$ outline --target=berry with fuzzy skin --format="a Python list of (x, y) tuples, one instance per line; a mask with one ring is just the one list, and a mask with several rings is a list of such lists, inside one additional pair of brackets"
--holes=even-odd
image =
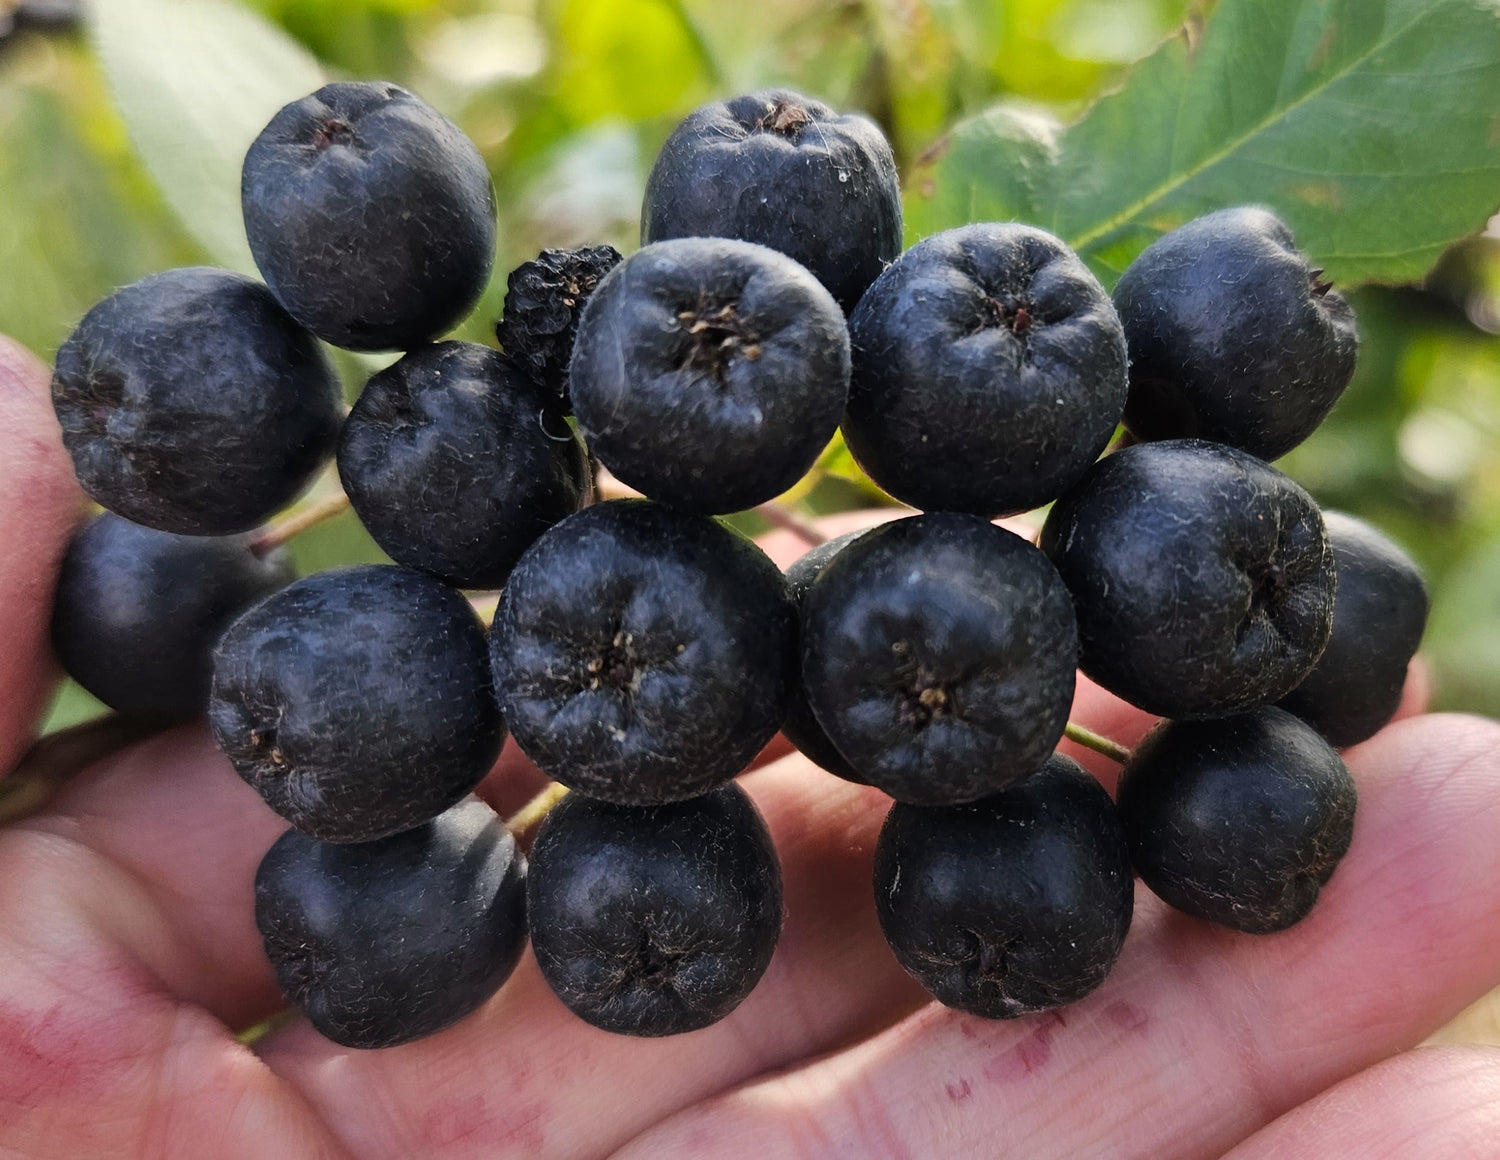
[(895, 804), (887, 817), (875, 850), (875, 899), (881, 927), (902, 966), (943, 1004), (989, 1018), (1015, 1018), (1078, 1001), (1101, 984), (1119, 956), (1133, 912), (1133, 877), (1124, 832), (1112, 801), (1099, 783), (1069, 758), (1054, 754), (1036, 773), (1003, 791), (970, 804), (931, 808)]
[(1119, 421), (1128, 390), (1125, 337), (1109, 297), (1081, 260), (1058, 239), (1040, 229), (1016, 224), (976, 224), (946, 231), (919, 242), (876, 280), (850, 318), (854, 370), (843, 431), (851, 453), (877, 484), (901, 501), (925, 510), (962, 511), (988, 517), (1030, 510), (1056, 498), (1077, 480), (1105, 448)]
[(460, 800), (478, 784), (498, 756), (505, 729), (490, 685), (483, 624), (463, 596), (430, 576), (392, 565), (365, 565), (322, 572), (289, 586), (246, 612), (225, 633), (216, 652), (209, 714), (215, 740), (239, 773), (273, 809), (313, 837), (341, 843), (370, 841), (424, 823)]
[(585, 450), (553, 402), (506, 359), (491, 349), (471, 343), (446, 342), (420, 348), (370, 379), (343, 426), (338, 453), (339, 474), (354, 509), (377, 543), (397, 562), (433, 574), (460, 588), (499, 589), (522, 552), (545, 530), (583, 505), (591, 489)]
[(782, 924), (783, 902), (780, 866), (765, 824), (746, 792), (731, 783), (690, 801), (634, 809), (570, 794), (549, 813), (534, 844), (528, 897), (538, 966), (555, 993), (577, 1015), (596, 1027), (622, 1034), (656, 1037), (694, 1031), (724, 1018), (750, 993), (770, 962)]
[(802, 603), (802, 688), (821, 727), (860, 777), (909, 805), (953, 805), (985, 797), (1036, 771), (1063, 734), (1074, 690), (1077, 631), (1068, 591), (1044, 556), (1020, 537), (973, 516), (934, 512), (888, 523), (865, 533), (835, 556), (812, 585)]
[(249, 606), (293, 581), (295, 572), (289, 553), (279, 548), (260, 556), (252, 550), (250, 537), (182, 536), (147, 528), (105, 511), (94, 518), (72, 538), (59, 573), (51, 626), (52, 644), (67, 673), (100, 700), (121, 713), (169, 719), (188, 719), (203, 713), (208, 700), (214, 647), (228, 624)]
[(383, 839), (351, 845), (332, 845), (291, 829), (275, 843), (260, 864), (255, 881), (255, 918), (281, 989), (321, 1034), (343, 1046), (368, 1049), (395, 1046), (435, 1033), (479, 1008), (512, 973), (526, 944), (526, 862), (513, 837), (487, 805), (471, 797), (418, 827)]
[(279, 111), (247, 151), (242, 174), (242, 205), (250, 251), (272, 291), (292, 316), (329, 343), (355, 350), (407, 350), (440, 336), (464, 317), (479, 299), (492, 269), (496, 236), (496, 209), (490, 175), (476, 147), (457, 127), (416, 96), (390, 83), (333, 83)]
[(642, 244), (689, 236), (734, 238), (779, 250), (807, 268), (826, 286), (846, 313), (851, 312), (866, 289), (902, 249), (902, 213), (898, 175), (890, 147), (877, 125), (861, 116), (838, 114), (828, 106), (788, 90), (767, 90), (703, 106), (684, 119), (665, 144), (648, 177), (642, 216)]
[(1314, 726), (1333, 746), (1346, 747), (1369, 738), (1388, 722), (1399, 708), (1409, 665), (1421, 641), (1429, 607), (1427, 591), (1418, 567), (1402, 550), (1370, 525), (1340, 512), (1323, 513), (1337, 573), (1332, 632), (1327, 646), (1308, 676), (1278, 704)]
[(850, 362), (848, 331), (838, 305), (806, 269), (764, 246), (717, 238), (686, 238), (649, 245), (616, 267), (595, 290), (580, 324), (570, 370), (572, 404), (591, 451), (622, 481), (655, 500), (689, 511), (719, 513), (748, 509), (788, 490), (811, 468), (837, 428), (847, 397)]
[(706, 517), (687, 515), (643, 501), (613, 501), (592, 506), (561, 522), (538, 539), (513, 570), (494, 618), (490, 644), (495, 686), (507, 722), (521, 749), (552, 778), (592, 796), (632, 806), (679, 800), (704, 793), (743, 770), (783, 723), (794, 677), (796, 625), (780, 572), (756, 545)]
[(82, 488), (101, 505), (134, 522), (165, 531), (193, 535), (231, 535), (254, 527), (301, 494), (332, 451), (343, 405), (338, 380), (318, 344), (288, 316), (262, 284), (225, 270), (186, 267), (154, 275), (116, 292), (91, 309), (58, 352), (51, 396)]
[(1272, 933), (1305, 918), (1351, 843), (1356, 805), (1356, 786), (1339, 756), (1313, 728), (1285, 711), (1269, 707), (1226, 719), (1197, 722), (1165, 722), (1148, 734), (1125, 767), (1119, 784), (1118, 803), (1135, 867), (1149, 888), (1172, 906), (1194, 916), (1247, 933)]
[(1081, 669), (1105, 688), (1149, 713), (1186, 719), (1222, 716), (1278, 700), (1303, 680), (1325, 648), (1332, 626), (1335, 572), (1320, 512), (1310, 496), (1288, 477), (1240, 450), (1195, 439), (1135, 445), (1102, 459), (1050, 512), (1039, 541), (1072, 593), (1078, 616)]
[(1205, 215), (1167, 234), (1147, 248), (1124, 273), (1113, 294), (1130, 350), (1130, 397), (1125, 410), (1125, 423), (1140, 440), (1198, 437), (1235, 446), (1272, 461), (1301, 443), (1321, 422), (1350, 382), (1356, 362), (1357, 335), (1353, 310), (1296, 246), (1289, 228), (1271, 213), (1258, 207), (1236, 207)]

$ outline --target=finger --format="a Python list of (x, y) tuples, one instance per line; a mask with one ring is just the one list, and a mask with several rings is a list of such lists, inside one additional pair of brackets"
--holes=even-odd
[(56, 573), (72, 530), (83, 513), (83, 504), (50, 402), (48, 370), (12, 340), (0, 336), (0, 497), (0, 624), (4, 625), (4, 647), (0, 649), (0, 776), (12, 769), (26, 748), (58, 675), (47, 643)]
[(1492, 1157), (1500, 1137), (1500, 1051), (1493, 1047), (1448, 1047), (1416, 1049), (1356, 1075), (1287, 1113), (1229, 1153), (1225, 1160), (1299, 1160), (1314, 1156), (1322, 1160), (1450, 1160), (1455, 1157)]
[[(287, 826), (234, 771), (213, 744), (203, 723), (195, 723), (153, 737), (86, 771), (65, 788), (45, 811), (23, 824), (29, 829), (60, 836), (84, 847), (130, 877), (142, 888), (148, 901), (161, 912), (167, 936), (145, 940), (140, 949), (142, 960), (168, 993), (206, 1008), (232, 1027), (248, 1026), (284, 1006), (254, 923), (254, 876), (260, 860)], [(546, 780), (513, 745), (509, 745), (480, 789), (502, 814), (518, 809)]]
[(471, 1018), (428, 1040), (376, 1053), (337, 1049), (302, 1024), (270, 1038), (262, 1047), (263, 1058), (300, 1090), (353, 1153), (362, 1157), (584, 1157), (604, 1155), (663, 1116), (757, 1074), (862, 1037), (918, 1006), (922, 996), (882, 947), (870, 884), (873, 842), (889, 802), (878, 791), (814, 774), (802, 759), (792, 758), (747, 776), (744, 783), (765, 815), (783, 864), (787, 919), (771, 968), (745, 1003), (725, 1021), (702, 1031), (661, 1040), (631, 1039), (594, 1030), (567, 1011), (549, 991), (529, 954), (497, 997)]
[[(162, 980), (183, 969), (175, 960), (188, 957), (180, 929), (153, 885), (125, 872), (62, 827), (48, 829), (27, 823), (0, 831), (0, 1089), (0, 1152), (33, 1160), (93, 1160), (128, 1155), (172, 1157), (336, 1157), (341, 1154), (304, 1104), (207, 1012), (173, 997)], [(216, 836), (234, 839), (211, 831), (193, 840), (210, 844)]]
[(822, 1154), (990, 1156), (1013, 1146), (1036, 1158), (1092, 1154), (1105, 1146), (1112, 1156), (1163, 1158), (1218, 1155), (1273, 1118), (1345, 1076), (1413, 1045), (1500, 979), (1500, 794), (1500, 724), (1452, 716), (1409, 719), (1349, 754), (1362, 792), (1353, 845), (1311, 917), (1286, 933), (1258, 938), (1223, 931), (1168, 912), (1138, 890), (1138, 918), (1115, 973), (1093, 997), (1059, 1012), (1014, 1023), (991, 1023), (931, 1006), (840, 1056), (749, 1086), (689, 1112), (638, 1142), (622, 1156), (687, 1157), (698, 1140), (718, 1140), (722, 1158), (790, 1154), (811, 1139), (837, 1142)]
[(142, 964), (168, 993), (206, 1008), (232, 1026), (248, 1026), (282, 1005), (253, 919), (253, 879), (261, 856), (287, 827), (235, 773), (210, 740), (206, 726), (199, 722), (154, 736), (89, 769), (67, 786), (45, 811), (17, 827), (68, 841), (98, 859), (101, 867), (130, 878), (158, 917), (155, 936), (130, 942)]
[(1392, 720), (1401, 720), (1408, 717), (1417, 716), (1427, 711), (1431, 700), (1432, 686), (1432, 677), (1431, 668), (1425, 657), (1419, 654), (1410, 663), (1400, 702)]

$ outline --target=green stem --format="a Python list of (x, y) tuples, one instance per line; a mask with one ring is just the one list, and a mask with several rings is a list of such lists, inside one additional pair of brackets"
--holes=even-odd
[(1132, 753), (1129, 749), (1076, 723), (1070, 721), (1065, 728), (1064, 734), (1066, 738), (1084, 747), (1099, 753), (1117, 763), (1123, 765), (1129, 761)]
[(523, 837), (540, 825), (551, 809), (567, 795), (569, 789), (558, 783), (550, 783), (518, 811), (504, 822), (518, 839)]
[(38, 813), (64, 784), (81, 771), (117, 751), (169, 727), (170, 722), (128, 717), (115, 712), (48, 735), (35, 742), (12, 771), (0, 783), (0, 824)]
[(776, 528), (789, 531), (795, 535), (810, 547), (816, 547), (826, 542), (829, 538), (810, 520), (786, 505), (777, 501), (771, 501), (760, 505), (753, 510)]
[(311, 502), (289, 512), (262, 528), (252, 539), (251, 550), (256, 556), (263, 556), (286, 543), (299, 534), (346, 511), (351, 506), (348, 497), (341, 491), (334, 495)]

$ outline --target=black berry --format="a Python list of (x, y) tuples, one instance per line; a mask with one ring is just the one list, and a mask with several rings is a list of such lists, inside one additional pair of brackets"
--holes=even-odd
[(582, 310), (601, 279), (622, 260), (619, 252), (609, 245), (572, 250), (548, 249), (509, 273), (502, 317), (496, 327), (496, 336), (507, 357), (521, 367), (543, 391), (569, 410), (568, 369)]
[(519, 555), (546, 529), (581, 506), (590, 491), (586, 453), (555, 404), (499, 353), (474, 343), (446, 342), (420, 348), (371, 378), (343, 426), (338, 453), (339, 474), (355, 510), (377, 543), (398, 563), (426, 571), (462, 588), (500, 588)]
[(295, 583), (249, 610), (230, 627), (217, 648), (209, 713), (215, 738), (240, 775), (280, 814), (311, 835), (332, 842), (364, 842), (424, 823), (472, 791), (497, 758), (505, 730), (491, 690), (483, 626), (464, 597), (431, 577), (395, 566), (366, 565), (323, 572)]
[(1172, 906), (1198, 918), (1249, 933), (1271, 933), (1294, 924), (1309, 912), (1351, 842), (1356, 802), (1355, 784), (1337, 754), (1311, 727), (1281, 709), (1265, 708), (1224, 720), (1162, 723), (1141, 743), (1122, 774), (1118, 798), (1133, 863), (1148, 887)]
[(51, 395), (82, 488), (103, 506), (139, 524), (187, 535), (226, 535), (249, 530), (299, 495), (332, 451), (340, 420), (341, 392), (332, 368), (313, 338), (293, 322), (261, 284), (221, 269), (183, 268), (148, 277), (111, 295), (91, 309), (58, 352)]
[(541, 536), (512, 572), (495, 617), (491, 638), (495, 685), (508, 725), (523, 750), (552, 778), (595, 797), (635, 805), (690, 798), (739, 773), (780, 727), (785, 715), (795, 664), (795, 619), (779, 571), (754, 544), (706, 517), (682, 514), (644, 501), (615, 501), (586, 508)]
[(1112, 801), (1100, 784), (1069, 759), (1055, 754), (1037, 772), (1005, 790), (970, 804), (925, 808), (896, 803), (889, 813), (876, 847), (875, 898), (881, 928), (902, 966), (943, 1004), (989, 1018), (1014, 1018), (1078, 1001), (1103, 982), (1120, 953), (1133, 913), (1133, 877), (1124, 833)]
[(1036, 770), (1047, 758), (1065, 728), (1074, 690), (1077, 641), (1072, 604), (1058, 575), (1042, 554), (1017, 536), (973, 516), (933, 514), (898, 520), (870, 530), (836, 555), (805, 595), (802, 606), (802, 674), (804, 691), (818, 722), (860, 778), (915, 806), (953, 804), (986, 797)]
[(511, 834), (487, 805), (470, 798), (415, 829), (375, 841), (335, 846), (291, 829), (278, 840), (261, 862), (255, 881), (255, 917), (281, 989), (321, 1034), (346, 1047), (385, 1048), (427, 1036), (470, 1014), (494, 994), (515, 968), (526, 942), (526, 863)]
[(279, 111), (248, 150), (242, 176), (242, 203), (247, 237), (258, 267), (276, 297), (301, 323), (332, 344), (358, 350), (409, 349), (445, 333), (474, 306), (488, 281), (496, 245), (495, 205), (489, 172), (475, 146), (457, 127), (411, 93), (389, 83), (342, 83), (329, 85)]
[(642, 216), (642, 243), (689, 236), (734, 238), (775, 248), (808, 268), (829, 290), (845, 312), (852, 311), (863, 292), (901, 251), (902, 221), (899, 181), (891, 148), (876, 124), (860, 116), (838, 114), (827, 106), (787, 90), (770, 90), (704, 106), (688, 116), (667, 140), (648, 177)]
[(258, 557), (247, 537), (182, 536), (147, 528), (105, 511), (92, 519), (73, 538), (64, 557), (58, 579), (51, 625), (52, 645), (65, 670), (95, 697), (119, 712), (166, 719), (188, 719), (203, 713), (208, 702), (214, 647), (226, 626), (248, 606), (291, 582), (296, 575), (289, 554), (279, 549)]
[(763, 820), (744, 791), (732, 783), (689, 801), (643, 808), (624, 808), (570, 793), (541, 826), (533, 851), (528, 895), (537, 965), (554, 992), (578, 1016), (603, 1030), (639, 1036), (664, 1036), (700, 1029), (725, 1017), (749, 994), (771, 961), (783, 914), (780, 866)]
[(1323, 513), (1337, 573), (1332, 632), (1325, 650), (1307, 677), (1278, 703), (1313, 726), (1333, 745), (1343, 747), (1368, 739), (1392, 718), (1400, 703), (1409, 664), (1421, 641), (1429, 607), (1427, 591), (1418, 567), (1401, 549), (1368, 524), (1339, 512)]
[(582, 317), (570, 369), (571, 402), (590, 449), (619, 479), (656, 500), (690, 511), (713, 513), (742, 510), (771, 499), (794, 485), (811, 467), (836, 430), (847, 398), (850, 363), (848, 331), (838, 305), (807, 271), (783, 255), (750, 243), (714, 238), (687, 238), (650, 245), (628, 258), (600, 283)]
[(941, 232), (917, 244), (876, 280), (850, 318), (854, 370), (843, 430), (850, 452), (876, 483), (896, 498), (921, 509), (969, 512), (987, 517), (1030, 510), (1060, 496), (1104, 450), (1120, 419), (1127, 392), (1125, 339), (1109, 297), (1081, 260), (1058, 239), (1039, 229), (1017, 224), (977, 224)]
[(1296, 247), (1290, 230), (1270, 212), (1256, 207), (1238, 207), (1209, 214), (1168, 233), (1146, 249), (1124, 273), (1113, 295), (1130, 349), (1130, 396), (1125, 413), (1126, 426), (1141, 440), (1195, 436), (1230, 444), (1266, 460), (1275, 459), (1300, 443), (1318, 426), (1350, 382), (1356, 362), (1357, 336), (1353, 310)]
[(1289, 478), (1242, 451), (1201, 441), (1185, 440), (1136, 445), (1102, 459), (1050, 512), (1039, 541), (1072, 593), (1077, 609), (1083, 671), (1112, 692), (1150, 713), (1175, 717), (1219, 717), (1279, 699), (1303, 680), (1325, 647), (1331, 630), (1335, 575), (1321, 515), (1311, 497)]

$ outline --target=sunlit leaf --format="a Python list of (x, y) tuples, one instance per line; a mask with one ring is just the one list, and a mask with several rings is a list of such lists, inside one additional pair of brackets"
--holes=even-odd
[(1058, 132), (1003, 109), (961, 123), (912, 184), (908, 218), (918, 235), (977, 219), (1021, 219), (1047, 227), (1081, 250), (1104, 275), (1116, 273), (1150, 237), (1208, 209), (1247, 202), (1267, 203), (1288, 219), (1303, 246), (1340, 282), (1399, 281), (1420, 277), (1450, 242), (1479, 228), (1500, 201), (1500, 5), (1493, 0), (1221, 0), (1202, 34), (1175, 37), (1135, 70), (1121, 91), (1101, 100), (1075, 124)]
[(317, 62), (285, 33), (245, 7), (227, 0), (109, 0), (89, 6), (91, 36), (137, 151), (175, 213), (217, 263), (249, 272), (254, 268), (244, 237), (239, 198), (240, 170), (245, 151), (272, 115), (284, 104), (319, 87), (324, 78)]

